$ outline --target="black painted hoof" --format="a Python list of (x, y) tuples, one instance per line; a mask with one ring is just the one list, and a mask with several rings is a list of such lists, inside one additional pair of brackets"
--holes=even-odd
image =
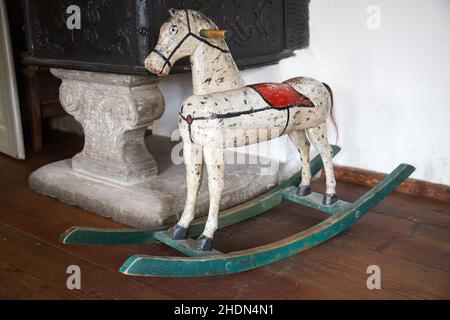
[(213, 239), (203, 235), (200, 235), (196, 241), (196, 249), (199, 251), (211, 251), (213, 246)]
[(306, 186), (299, 186), (297, 190), (297, 195), (301, 197), (306, 196), (310, 194), (311, 194), (312, 190), (311, 192), (311, 187), (308, 185), (304, 185)]
[(336, 194), (324, 194), (323, 201), (323, 205), (328, 206), (330, 206), (334, 204), (338, 200)]
[(175, 225), (172, 229), (172, 239), (175, 240), (183, 240), (187, 238), (187, 233), (188, 229), (178, 225)]

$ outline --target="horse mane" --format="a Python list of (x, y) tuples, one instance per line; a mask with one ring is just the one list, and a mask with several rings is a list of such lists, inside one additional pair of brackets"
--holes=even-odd
[[(209, 29), (218, 30), (219, 28), (215, 22), (213, 21), (203, 13), (199, 11), (192, 10), (186, 9), (196, 21), (196, 22), (199, 20), (203, 22), (207, 25), (205, 29)], [(228, 45), (225, 39), (214, 39), (215, 41), (220, 42), (222, 46), (228, 48)], [(179, 11), (183, 11), (185, 10), (181, 10)]]
[(176, 13), (172, 18), (178, 19), (184, 22), (186, 22), (185, 20), (185, 16), (184, 11), (188, 11), (195, 20), (199, 20), (209, 25), (208, 29), (218, 29), (218, 27), (214, 21), (213, 21), (203, 13), (198, 11), (187, 9), (178, 9)]
[(192, 14), (198, 18), (203, 20), (205, 22), (211, 25), (211, 29), (218, 29), (218, 27), (215, 22), (214, 22), (208, 17), (203, 13), (199, 11), (196, 11), (190, 10)]

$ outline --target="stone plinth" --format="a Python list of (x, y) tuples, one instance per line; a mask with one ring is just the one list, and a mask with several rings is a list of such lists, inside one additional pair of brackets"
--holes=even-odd
[(60, 101), (64, 109), (70, 114), (82, 125), (85, 137), (85, 145), (83, 150), (72, 159), (70, 164), (73, 170), (73, 174), (78, 173), (119, 184), (128, 185), (139, 183), (157, 175), (157, 166), (154, 158), (145, 147), (144, 138), (145, 129), (155, 120), (160, 118), (164, 111), (164, 100), (157, 86), (156, 79), (151, 77), (111, 74), (59, 69), (51, 69), (52, 74), (61, 79), (62, 83), (60, 89)]
[[(171, 154), (179, 154), (180, 146), (166, 138), (155, 136), (144, 138), (145, 129), (155, 120), (161, 117), (164, 110), (164, 101), (154, 78), (147, 77), (76, 71), (72, 70), (52, 69), (52, 73), (63, 81), (60, 90), (60, 102), (68, 113), (72, 115), (82, 125), (85, 137), (84, 149), (72, 158), (47, 165), (35, 171), (29, 178), (29, 184), (35, 191), (134, 227), (142, 228), (151, 227), (174, 223), (182, 213), (186, 197), (186, 181), (184, 164), (175, 164), (171, 158)], [(222, 210), (248, 201), (272, 188), (298, 171), (300, 167), (296, 150), (296, 156), (273, 173), (267, 174), (270, 164), (262, 159), (257, 159), (256, 164), (227, 164), (225, 168), (225, 187), (221, 202)], [(209, 197), (207, 186), (207, 174), (204, 174), (204, 180), (199, 194), (196, 215), (200, 216), (208, 213)], [(235, 158), (233, 151), (229, 151), (227, 159)]]
[[(58, 199), (62, 201), (101, 215), (113, 218), (115, 220), (131, 226), (140, 228), (157, 226), (167, 223), (174, 223), (183, 211), (186, 195), (186, 187), (185, 168), (183, 164), (175, 165), (171, 159), (171, 153), (176, 143), (172, 142), (167, 138), (155, 136), (146, 137), (147, 148), (152, 151), (158, 164), (159, 174), (151, 179), (127, 186), (109, 182), (89, 175), (81, 174), (77, 171), (72, 169), (71, 159), (61, 161), (47, 165), (37, 170), (30, 176), (29, 184), (35, 191)], [(244, 164), (227, 164), (225, 170), (225, 187), (221, 203), (222, 210), (248, 201), (267, 191), (299, 170), (300, 164), (296, 155), (287, 163), (281, 163), (278, 173), (270, 175), (261, 175), (261, 168), (266, 168), (270, 165)], [(207, 176), (205, 167), (204, 180), (200, 191), (197, 209), (197, 216), (207, 215), (209, 198), (207, 183)]]

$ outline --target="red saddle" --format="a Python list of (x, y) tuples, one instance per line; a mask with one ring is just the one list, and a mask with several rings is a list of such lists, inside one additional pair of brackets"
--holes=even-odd
[(292, 87), (286, 83), (260, 83), (247, 86), (252, 88), (259, 93), (262, 98), (273, 108), (281, 109), (290, 107), (295, 106), (299, 106), (314, 107), (314, 106), (311, 100), (298, 92)]

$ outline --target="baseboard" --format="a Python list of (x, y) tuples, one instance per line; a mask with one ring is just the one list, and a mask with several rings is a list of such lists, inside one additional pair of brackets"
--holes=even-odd
[[(450, 202), (450, 186), (428, 182), (409, 178), (400, 185), (396, 190), (397, 192), (438, 200)], [(335, 175), (337, 180), (359, 184), (372, 187), (378, 184), (386, 175), (382, 173), (361, 169), (335, 165)]]

